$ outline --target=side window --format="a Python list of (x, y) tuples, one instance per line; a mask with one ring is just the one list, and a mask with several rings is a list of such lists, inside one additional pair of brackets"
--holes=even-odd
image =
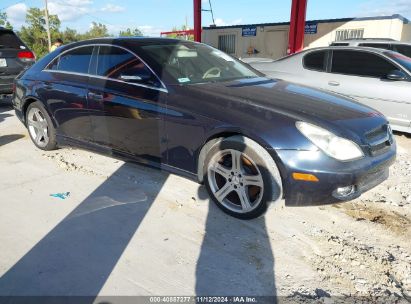
[(381, 57), (372, 53), (356, 51), (338, 50), (334, 50), (333, 52), (331, 72), (349, 75), (383, 78), (391, 71), (397, 69), (393, 64)]
[(48, 68), (55, 70), (71, 72), (87, 74), (88, 72), (93, 50), (93, 46), (85, 46), (87, 47), (82, 47), (74, 49), (65, 53), (59, 57), (58, 63), (56, 66), (56, 60), (52, 62), (52, 65)]
[(339, 43), (334, 42), (330, 44), (332, 45), (330, 46), (349, 46), (349, 43)]
[(61, 58), (57, 57), (55, 59), (48, 64), (47, 69), (52, 70), (58, 70), (59, 59)]
[(391, 46), (389, 44), (377, 43), (360, 43), (359, 46), (368, 47), (378, 48), (382, 49), (391, 50)]
[(394, 45), (394, 49), (395, 51), (404, 55), (408, 57), (411, 57), (411, 45)]
[(303, 61), (304, 68), (312, 70), (321, 71), (326, 71), (326, 67), (327, 51), (319, 51), (315, 52), (312, 52), (304, 56)]
[(157, 87), (160, 87), (161, 85), (157, 78), (143, 62), (138, 58), (136, 56), (125, 50), (117, 47), (105, 46), (100, 46), (97, 62), (97, 75), (105, 77), (128, 82), (145, 84)]

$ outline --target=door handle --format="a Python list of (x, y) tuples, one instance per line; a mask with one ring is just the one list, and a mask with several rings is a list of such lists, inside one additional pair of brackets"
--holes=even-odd
[(90, 92), (89, 91), (88, 96), (91, 100), (92, 99), (99, 101), (102, 101), (104, 99), (104, 95), (102, 94)]
[(341, 84), (339, 82), (335, 81), (330, 81), (327, 83), (331, 86), (338, 86)]

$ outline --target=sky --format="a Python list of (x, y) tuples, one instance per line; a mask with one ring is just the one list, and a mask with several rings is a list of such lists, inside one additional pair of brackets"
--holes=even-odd
[[(186, 23), (191, 27), (193, 20), (193, 0), (57, 0), (48, 0), (50, 14), (57, 14), (62, 23), (62, 29), (67, 27), (75, 29), (80, 32), (84, 32), (89, 29), (92, 21), (103, 23), (108, 27), (110, 33), (116, 35), (121, 30), (138, 27), (147, 36), (158, 36), (161, 31), (169, 31), (175, 26), (179, 27)], [(290, 16), (291, 0), (211, 0), (216, 25), (229, 25), (274, 22), (284, 22), (289, 21)], [(400, 14), (411, 20), (411, 0), (308, 0), (307, 20), (388, 15)], [(6, 12), (9, 20), (13, 25), (15, 29), (19, 29), (24, 22), (27, 9), (31, 7), (44, 8), (44, 0), (0, 0), (0, 10)], [(211, 14), (203, 11), (203, 27), (212, 24)], [(209, 9), (209, 0), (202, 0), (204, 9)]]

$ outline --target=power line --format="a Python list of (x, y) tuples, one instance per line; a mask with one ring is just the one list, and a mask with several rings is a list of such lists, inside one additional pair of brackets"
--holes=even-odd
[[(116, 25), (114, 25), (101, 18), (90, 14), (86, 12), (82, 12), (86, 15), (109, 25), (114, 26)], [(59, 1), (54, 1), (56, 2), (60, 5), (62, 6), (71, 7), (78, 9), (79, 7), (65, 2)]]
[(202, 9), (202, 11), (209, 12), (211, 13), (211, 17), (212, 17), (213, 24), (215, 24), (214, 16), (212, 7), (211, 0), (208, 0), (209, 4), (209, 8), (211, 9)]
[(22, 0), (20, 1), (19, 1), (15, 3), (4, 7), (0, 9), (0, 11), (6, 10), (8, 8), (21, 3), (25, 2), (27, 0)]
[(214, 16), (212, 7), (211, 0), (209, 0), (209, 4), (212, 18), (213, 24), (215, 24)]

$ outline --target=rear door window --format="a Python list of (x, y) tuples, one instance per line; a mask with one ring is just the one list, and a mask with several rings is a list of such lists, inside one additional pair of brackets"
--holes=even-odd
[(93, 46), (86, 46), (84, 47), (80, 47), (69, 51), (60, 56), (57, 61), (55, 60), (50, 67), (51, 69), (60, 71), (71, 72), (76, 73), (87, 74), (89, 70), (90, 61), (92, 56), (93, 50)]
[(388, 73), (393, 70), (398, 69), (397, 67), (385, 59), (375, 54), (360, 51), (342, 50), (333, 50), (331, 72), (335, 73), (358, 76), (374, 77), (379, 78), (385, 78)]
[(159, 87), (160, 83), (155, 75), (151, 71), (138, 57), (126, 50), (115, 46), (100, 46), (97, 61), (97, 75), (100, 76), (133, 83), (140, 83)]
[(395, 51), (404, 55), (411, 58), (411, 45), (394, 45), (394, 51)]
[(10, 31), (0, 31), (0, 48), (5, 48), (20, 49), (24, 49), (25, 47), (21, 40), (20, 40), (14, 32)]
[(391, 50), (391, 46), (390, 44), (378, 43), (360, 43), (359, 46), (368, 47), (378, 48), (382, 49)]
[(304, 56), (303, 61), (304, 68), (317, 71), (325, 71), (326, 69), (327, 51), (317, 51), (309, 53), (308, 54)]

